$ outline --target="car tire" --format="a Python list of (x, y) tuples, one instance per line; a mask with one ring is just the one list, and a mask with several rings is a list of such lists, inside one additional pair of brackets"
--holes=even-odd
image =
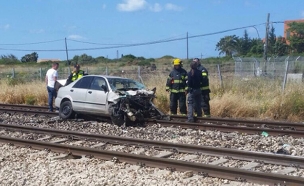
[(115, 107), (113, 103), (109, 104), (109, 111), (108, 109), (112, 123), (113, 124), (118, 126), (122, 126), (124, 123), (124, 115), (119, 113), (117, 108)]
[(63, 101), (65, 102), (61, 103), (59, 110), (59, 117), (63, 119), (70, 119), (74, 117), (75, 117), (75, 111), (74, 113), (71, 101)]

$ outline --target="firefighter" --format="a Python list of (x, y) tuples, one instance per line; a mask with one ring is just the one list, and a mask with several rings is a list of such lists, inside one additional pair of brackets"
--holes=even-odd
[(202, 97), (201, 90), (201, 84), (203, 80), (200, 69), (199, 71), (198, 69), (198, 65), (197, 63), (193, 61), (190, 65), (191, 69), (189, 73), (188, 74), (188, 82), (187, 80), (188, 89), (187, 93), (188, 97), (188, 122), (194, 122), (194, 119), (193, 114), (194, 116), (194, 111), (196, 112), (198, 117), (201, 117), (202, 115), (201, 102)]
[(203, 79), (202, 80), (201, 87), (202, 99), (201, 106), (204, 113), (204, 117), (210, 117), (210, 105), (209, 103), (210, 99), (210, 95), (209, 95), (211, 91), (210, 92), (209, 86), (209, 82), (208, 73), (207, 69), (203, 66), (201, 64), (199, 59), (194, 57), (193, 62), (196, 62), (198, 67), (197, 68), (201, 73)]
[(166, 87), (166, 91), (171, 93), (170, 94), (170, 111), (172, 115), (176, 115), (177, 113), (177, 106), (178, 106), (177, 102), (179, 101), (179, 106), (180, 112), (183, 116), (187, 114), (186, 103), (186, 95), (187, 85), (186, 80), (187, 82), (187, 72), (186, 70), (182, 68), (182, 61), (179, 59), (174, 59), (173, 62), (174, 67), (172, 71), (171, 71), (167, 80)]
[(65, 86), (71, 83), (72, 82), (77, 81), (75, 80), (79, 79), (85, 75), (84, 71), (80, 70), (80, 66), (81, 65), (77, 64), (73, 66), (75, 67), (74, 68), (72, 72), (69, 76), (65, 85)]

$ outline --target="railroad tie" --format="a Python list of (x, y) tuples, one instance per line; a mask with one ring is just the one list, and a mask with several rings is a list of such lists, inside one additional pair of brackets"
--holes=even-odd
[(46, 136), (48, 137), (45, 137), (37, 139), (37, 141), (42, 141), (47, 140), (53, 138), (50, 136)]
[(210, 163), (212, 165), (217, 165), (222, 164), (228, 161), (228, 159), (222, 158), (219, 159)]
[(163, 158), (167, 158), (174, 154), (173, 152), (165, 151), (161, 151), (159, 154), (154, 156), (154, 157)]
[(196, 155), (190, 155), (192, 154), (185, 156), (183, 159), (187, 161), (196, 159), (199, 157)]
[(52, 143), (62, 143), (70, 140), (66, 138), (63, 139), (60, 139), (49, 142)]
[(91, 148), (95, 148), (102, 147), (106, 145), (106, 143), (98, 143), (96, 144), (91, 146)]
[(241, 168), (241, 169), (250, 170), (260, 165), (259, 163), (255, 162), (250, 162), (248, 163), (242, 167)]
[(288, 174), (297, 170), (296, 168), (292, 167), (288, 167), (278, 170), (273, 170), (272, 173), (284, 174), (284, 175)]

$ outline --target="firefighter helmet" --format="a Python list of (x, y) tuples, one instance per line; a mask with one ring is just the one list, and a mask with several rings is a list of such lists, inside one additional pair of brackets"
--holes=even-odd
[(182, 65), (182, 61), (178, 58), (177, 58), (173, 60), (173, 65)]

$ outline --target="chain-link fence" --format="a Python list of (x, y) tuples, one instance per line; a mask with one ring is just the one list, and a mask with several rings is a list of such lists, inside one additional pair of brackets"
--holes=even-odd
[[(304, 63), (304, 57), (298, 56), (286, 56), (282, 57), (269, 57), (266, 63), (264, 59), (251, 57), (246, 58), (234, 57), (234, 62), (219, 64), (202, 64), (208, 69), (210, 78), (219, 82), (220, 86), (223, 86), (223, 81), (228, 81), (232, 78), (244, 78), (265, 77), (269, 79), (276, 79), (282, 81), (283, 90), (288, 78), (293, 78), (301, 82), (303, 81)], [(81, 69), (85, 71), (89, 74), (107, 75), (132, 78), (142, 82), (155, 75), (163, 74), (167, 76), (173, 68), (171, 63), (169, 62), (164, 64), (158, 64), (152, 68), (149, 66), (121, 66), (113, 64), (108, 66), (102, 65), (87, 66), (83, 65)], [(45, 68), (34, 67), (24, 68), (19, 67), (15, 68), (0, 70), (0, 79), (9, 78), (17, 78), (31, 80), (38, 80), (43, 81), (46, 73), (49, 68), (43, 67)], [(61, 67), (58, 69), (59, 79), (66, 79), (70, 74), (72, 69), (69, 67)], [(189, 64), (184, 64), (184, 69), (189, 70), (190, 69)]]
[(235, 62), (235, 76), (243, 77), (254, 76), (265, 76), (273, 78), (283, 78), (287, 72), (287, 74), (292, 73), (296, 73), (303, 74), (304, 70), (304, 57), (298, 56), (284, 56), (280, 57), (269, 57), (266, 62), (266, 60), (262, 58), (255, 58), (253, 57), (249, 58), (245, 58), (235, 57), (233, 58)]

